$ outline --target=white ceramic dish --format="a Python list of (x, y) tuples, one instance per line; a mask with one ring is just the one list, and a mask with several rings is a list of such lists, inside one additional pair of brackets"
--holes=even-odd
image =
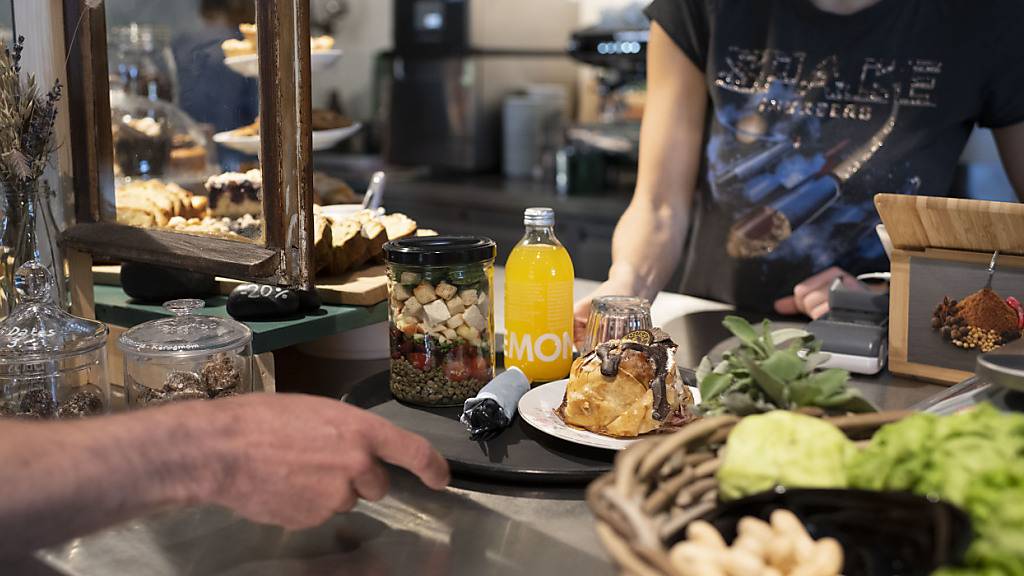
[[(237, 56), (225, 58), (224, 63), (232, 70), (246, 77), (259, 78), (259, 71), (258, 56), (254, 54), (251, 55)], [(320, 51), (311, 53), (311, 69), (314, 73), (328, 68), (341, 58), (343, 54), (342, 50), (335, 49)]]
[[(363, 124), (356, 122), (350, 126), (336, 129), (312, 131), (312, 145), (314, 152), (328, 149), (351, 137), (361, 130)], [(260, 147), (260, 136), (236, 136), (229, 131), (215, 134), (213, 140), (217, 143), (246, 154), (258, 155)]]
[[(563, 400), (568, 379), (564, 379), (545, 384), (532, 389), (521, 398), (518, 405), (518, 410), (522, 419), (535, 428), (551, 436), (580, 445), (611, 450), (622, 450), (645, 438), (631, 439), (614, 438), (571, 427), (563, 422), (555, 412)], [(699, 390), (691, 389), (695, 402), (700, 403)]]

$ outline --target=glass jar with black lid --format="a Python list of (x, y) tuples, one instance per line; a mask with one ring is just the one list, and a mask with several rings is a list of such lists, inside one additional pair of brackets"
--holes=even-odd
[(390, 388), (397, 400), (428, 406), (455, 406), (474, 396), (494, 376), (495, 344), (493, 313), (493, 270), (497, 244), (489, 238), (470, 236), (411, 237), (385, 244), (389, 292), (389, 322), (391, 359)]

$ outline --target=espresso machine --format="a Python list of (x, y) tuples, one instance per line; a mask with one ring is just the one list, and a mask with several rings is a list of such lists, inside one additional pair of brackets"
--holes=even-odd
[(500, 156), (501, 109), (504, 98), (534, 84), (560, 84), (573, 95), (577, 78), (576, 68), (566, 49), (566, 40), (578, 21), (578, 2), (569, 0), (394, 0), (394, 51), (382, 55), (378, 62), (377, 80), (383, 152), (387, 163), (458, 172), (488, 172), (497, 170)]

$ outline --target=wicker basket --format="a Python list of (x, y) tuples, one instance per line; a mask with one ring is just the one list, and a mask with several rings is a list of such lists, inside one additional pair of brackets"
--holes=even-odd
[[(698, 421), (673, 434), (635, 444), (618, 455), (613, 471), (595, 480), (587, 490), (587, 503), (597, 518), (597, 532), (606, 549), (625, 574), (636, 576), (676, 576), (678, 572), (669, 561), (668, 550), (689, 523), (717, 507), (718, 487), (715, 475), (720, 465), (718, 451), (740, 418), (733, 416), (719, 416)], [(867, 440), (881, 426), (901, 419), (911, 412), (887, 412), (826, 418), (854, 440)]]

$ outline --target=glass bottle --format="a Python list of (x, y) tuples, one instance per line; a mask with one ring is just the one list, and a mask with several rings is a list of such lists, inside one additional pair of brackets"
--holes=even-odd
[(505, 340), (504, 355), (506, 368), (517, 366), (534, 382), (545, 382), (567, 377), (571, 366), (573, 353), (572, 339), (573, 325), (573, 291), (574, 269), (569, 253), (556, 237), (554, 232), (555, 216), (552, 208), (531, 208), (525, 211), (524, 223), (526, 228), (524, 236), (511, 253), (506, 264), (505, 279)]
[(17, 187), (4, 189), (6, 205), (4, 219), (6, 224), (0, 245), (3, 272), (2, 295), (2, 311), (6, 316), (13, 308), (17, 301), (17, 295), (13, 281), (15, 271), (27, 262), (37, 261), (50, 272), (54, 280), (54, 288), (50, 294), (51, 302), (66, 311), (70, 308), (67, 264), (59, 243), (60, 229), (53, 214), (51, 203), (56, 197), (45, 178), (39, 178)]

